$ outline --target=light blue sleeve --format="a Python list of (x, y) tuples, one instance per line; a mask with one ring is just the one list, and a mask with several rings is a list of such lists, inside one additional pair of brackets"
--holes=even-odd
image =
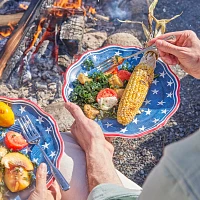
[(163, 157), (157, 166), (155, 167), (147, 178), (143, 186), (143, 190), (138, 200), (200, 200), (200, 139), (200, 131), (197, 132), (186, 138), (180, 141), (167, 146), (165, 149)]
[(117, 185), (111, 184), (101, 184), (94, 188), (89, 195), (87, 200), (137, 200), (141, 192), (137, 190), (127, 189), (123, 187)]

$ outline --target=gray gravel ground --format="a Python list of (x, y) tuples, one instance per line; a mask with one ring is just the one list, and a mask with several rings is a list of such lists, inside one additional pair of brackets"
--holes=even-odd
[[(114, 162), (116, 167), (129, 178), (141, 186), (145, 179), (153, 168), (159, 161), (163, 153), (165, 146), (185, 138), (200, 128), (200, 100), (199, 102), (200, 95), (200, 80), (197, 80), (183, 72), (179, 67), (173, 67), (173, 69), (181, 81), (181, 89), (180, 93), (181, 99), (181, 104), (178, 110), (164, 127), (155, 132), (138, 139), (126, 139), (118, 138), (114, 140), (115, 151)], [(160, 0), (155, 12), (155, 16), (158, 18), (170, 18), (175, 15), (181, 13), (182, 10), (184, 15), (169, 23), (167, 27), (167, 32), (190, 29), (196, 32), (200, 38), (200, 1), (194, 0), (167, 0)]]

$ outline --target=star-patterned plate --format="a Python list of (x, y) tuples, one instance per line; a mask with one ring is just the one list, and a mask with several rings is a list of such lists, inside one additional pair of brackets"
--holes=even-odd
[[(98, 120), (97, 122), (101, 127), (103, 131), (107, 137), (114, 137), (116, 136), (130, 138), (137, 138), (154, 131), (161, 127), (165, 125), (169, 119), (177, 110), (179, 106), (180, 102), (180, 84), (179, 80), (175, 74), (171, 70), (167, 65), (160, 60), (158, 60), (156, 65), (155, 74), (159, 75), (153, 82), (150, 88), (147, 96), (141, 108), (142, 113), (136, 116), (132, 122), (126, 126), (120, 124), (114, 119), (108, 119)], [(63, 99), (68, 102), (70, 93), (73, 91), (73, 87), (72, 82), (77, 79), (77, 76), (81, 73), (87, 75), (97, 70), (95, 69), (90, 72), (86, 71), (84, 64), (83, 65), (84, 61), (88, 59), (92, 59), (96, 67), (105, 60), (115, 55), (121, 56), (123, 57), (128, 56), (140, 50), (140, 48), (132, 47), (108, 46), (98, 50), (90, 51), (82, 55), (80, 59), (69, 67), (65, 74), (65, 82), (63, 86)], [(131, 58), (124, 62), (124, 63), (128, 62), (129, 67), (137, 65), (143, 55), (141, 55)], [(121, 66), (117, 67), (120, 69)]]
[[(4, 97), (0, 97), (0, 101), (8, 104), (12, 109), (15, 115), (15, 124), (7, 129), (1, 128), (0, 131), (0, 137), (1, 141), (5, 136), (7, 131), (12, 130), (20, 133), (21, 131), (19, 124), (18, 119), (19, 118), (27, 114), (31, 120), (33, 124), (39, 132), (41, 137), (39, 143), (45, 151), (48, 156), (56, 167), (59, 168), (60, 164), (61, 157), (63, 153), (64, 149), (64, 144), (61, 136), (56, 122), (49, 114), (45, 112), (32, 102), (27, 100), (17, 99), (9, 99)], [(47, 165), (48, 169), (47, 182), (47, 188), (51, 185), (53, 181), (53, 176), (51, 172), (50, 168), (48, 164), (44, 158), (39, 148), (35, 145), (30, 145), (20, 151), (24, 154), (27, 154), (30, 158), (32, 162), (38, 165), (44, 161)], [(8, 194), (10, 199), (15, 199), (15, 197), (22, 199), (27, 199), (26, 195), (30, 194), (30, 190), (34, 189), (34, 183), (31, 187), (18, 193)], [(34, 172), (36, 172), (36, 168)]]

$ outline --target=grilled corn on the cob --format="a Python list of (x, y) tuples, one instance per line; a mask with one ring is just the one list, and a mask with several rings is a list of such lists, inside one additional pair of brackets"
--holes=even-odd
[(145, 99), (151, 84), (154, 78), (154, 71), (156, 64), (157, 55), (156, 52), (147, 52), (142, 58), (140, 63), (135, 68), (131, 76), (123, 94), (119, 104), (117, 115), (117, 120), (120, 124), (125, 125), (129, 124), (134, 118), (136, 114), (137, 114)]

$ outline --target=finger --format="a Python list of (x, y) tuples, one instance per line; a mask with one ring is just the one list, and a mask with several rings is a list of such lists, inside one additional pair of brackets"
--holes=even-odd
[(165, 41), (161, 40), (157, 40), (155, 44), (156, 44), (156, 46), (158, 49), (160, 51), (171, 54), (177, 57), (177, 58), (181, 56), (182, 48), (177, 46)]
[(75, 119), (75, 120), (80, 121), (82, 121), (85, 117), (86, 119), (86, 117), (83, 112), (79, 106), (73, 103), (67, 102), (65, 104), (65, 108), (70, 112)]
[(163, 57), (161, 57), (162, 60), (169, 65), (174, 65), (178, 64), (177, 60), (172, 56), (171, 55), (167, 55)]
[(50, 188), (48, 189), (52, 192), (51, 193), (53, 196), (55, 200), (60, 200), (61, 199), (61, 195), (60, 188), (57, 182), (58, 181), (54, 181)]
[(41, 163), (37, 170), (36, 177), (36, 190), (38, 194), (44, 194), (44, 192), (46, 189), (46, 183), (47, 169), (47, 165), (45, 163)]
[(160, 40), (173, 35), (176, 37), (176, 42), (180, 37), (180, 36), (184, 34), (186, 32), (184, 31), (178, 31), (176, 32), (172, 32), (164, 34), (158, 37), (154, 38), (148, 42), (148, 46), (152, 45), (153, 44), (158, 40)]

